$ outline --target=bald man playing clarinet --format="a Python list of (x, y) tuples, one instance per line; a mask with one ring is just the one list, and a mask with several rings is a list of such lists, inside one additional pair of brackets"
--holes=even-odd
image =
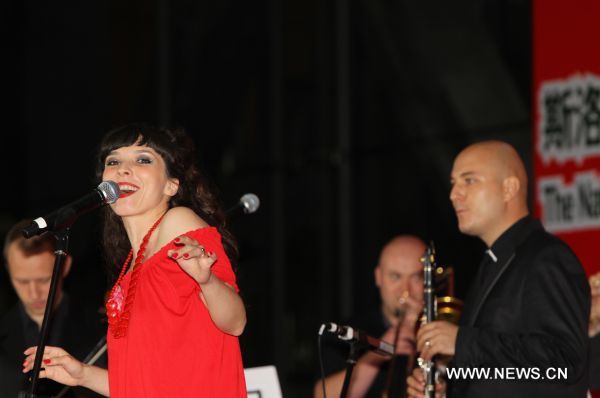
[[(565, 243), (545, 231), (542, 225), (530, 216), (527, 206), (527, 176), (523, 162), (513, 147), (502, 141), (486, 141), (468, 146), (456, 157), (451, 174), (450, 198), (462, 233), (480, 238), (488, 246), (467, 297), (459, 326), (437, 320), (422, 327), (417, 334), (417, 349), (424, 360), (439, 355), (454, 356), (446, 372), (447, 381), (440, 384), (439, 395), (464, 398), (485, 397), (503, 397), (585, 398), (588, 385), (588, 321), (590, 310), (590, 291), (584, 271), (577, 258)], [(422, 373), (418, 368), (407, 380), (409, 397), (424, 397), (424, 383)]]

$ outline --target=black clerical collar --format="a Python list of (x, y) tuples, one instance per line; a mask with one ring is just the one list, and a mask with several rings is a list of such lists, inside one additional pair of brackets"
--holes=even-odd
[(541, 224), (528, 214), (515, 223), (504, 232), (492, 245), (485, 253), (492, 259), (493, 263), (504, 263), (513, 253), (516, 247), (525, 240), (531, 231), (537, 228), (541, 228)]

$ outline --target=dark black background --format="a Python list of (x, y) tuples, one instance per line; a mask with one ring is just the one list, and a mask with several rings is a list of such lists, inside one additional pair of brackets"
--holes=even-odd
[[(238, 280), (247, 306), (249, 323), (241, 341), (246, 367), (276, 363), (285, 397), (309, 396), (317, 366), (316, 337), (319, 324), (370, 306), (378, 299), (371, 276), (380, 246), (396, 233), (414, 233), (437, 244), (439, 262), (455, 267), (457, 296), (463, 296), (483, 248), (477, 240), (459, 234), (448, 198), (448, 178), (454, 155), (470, 142), (496, 137), (513, 143), (530, 167), (531, 3), (525, 0), (389, 1), (385, 0), (185, 1), (55, 1), (5, 0), (0, 7), (2, 101), (0, 234), (21, 217), (38, 216), (84, 194), (96, 185), (93, 175), (96, 148), (104, 131), (124, 123), (142, 121), (185, 127), (193, 135), (202, 156), (198, 160), (219, 188), (222, 206), (229, 207), (245, 192), (256, 192), (263, 202), (257, 214), (230, 220), (241, 245)], [(98, 222), (96, 213), (81, 219), (72, 231), (71, 249), (75, 260), (68, 287), (76, 298), (100, 305), (106, 285), (98, 248)], [(14, 299), (5, 273), (1, 274), (2, 309)]]

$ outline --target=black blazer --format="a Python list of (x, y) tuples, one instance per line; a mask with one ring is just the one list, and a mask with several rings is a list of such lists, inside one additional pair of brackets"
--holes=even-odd
[[(513, 374), (513, 380), (482, 380), (470, 379), (450, 381), (452, 397), (468, 398), (473, 397), (551, 397), (585, 398), (588, 385), (588, 345), (587, 328), (590, 309), (590, 292), (585, 273), (579, 261), (566, 244), (546, 232), (539, 222), (530, 218), (510, 247), (509, 254), (495, 265), (500, 267), (491, 282), (485, 287), (473, 286), (467, 297), (459, 328), (452, 368), (489, 368), (492, 373), (495, 367), (511, 373), (510, 368), (538, 369), (540, 380), (520, 380)], [(567, 380), (547, 380), (546, 370), (551, 368), (564, 368), (567, 373)]]
[(599, 334), (590, 339), (590, 390), (595, 391), (600, 391), (600, 334)]
[[(21, 372), (24, 358), (23, 351), (27, 348), (25, 343), (23, 325), (19, 307), (19, 302), (0, 319), (0, 397), (16, 398), (19, 390), (28, 391), (29, 387), (27, 376)], [(61, 328), (51, 328), (48, 340), (48, 345), (56, 345), (61, 347), (78, 359), (83, 360), (96, 344), (105, 332), (105, 328), (100, 322), (99, 318), (94, 311), (85, 310), (65, 297), (66, 315)], [(38, 395), (53, 396), (61, 390), (63, 386), (50, 380), (40, 379), (38, 387)], [(99, 397), (101, 396), (83, 388), (72, 389), (65, 397)], [(106, 358), (104, 357), (98, 365), (106, 367)]]

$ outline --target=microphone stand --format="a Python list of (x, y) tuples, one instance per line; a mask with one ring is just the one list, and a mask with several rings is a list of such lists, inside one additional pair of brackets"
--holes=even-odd
[(350, 344), (350, 348), (348, 358), (346, 361), (346, 371), (342, 388), (340, 395), (340, 398), (346, 398), (353, 370), (357, 362), (359, 355), (359, 348), (366, 348), (382, 355), (393, 355), (393, 348), (382, 348), (382, 344), (390, 345), (370, 336), (366, 336), (366, 340), (347, 340)]
[[(398, 361), (398, 355), (394, 352), (389, 364), (388, 369), (386, 382), (384, 390), (384, 397), (389, 398), (397, 396), (393, 383), (396, 370), (396, 364)], [(398, 345), (401, 327), (404, 320), (404, 312), (399, 310), (396, 311), (397, 323), (395, 328), (394, 339), (394, 351)]]
[(359, 342), (351, 341), (350, 343), (350, 347), (348, 359), (346, 361), (346, 371), (342, 388), (340, 395), (340, 398), (346, 398), (347, 394), (352, 373), (358, 359), (358, 348)]
[(46, 398), (36, 394), (44, 351), (46, 345), (51, 317), (54, 307), (57, 286), (67, 254), (69, 235), (69, 229), (66, 228), (61, 230), (48, 232), (52, 234), (56, 240), (55, 263), (53, 271), (43, 320), (40, 332), (40, 336), (35, 357), (33, 370), (29, 392), (19, 391), (17, 398)]

